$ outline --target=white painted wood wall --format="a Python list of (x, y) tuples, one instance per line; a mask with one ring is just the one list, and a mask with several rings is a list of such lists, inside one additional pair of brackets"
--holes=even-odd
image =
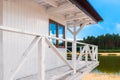
[[(3, 73), (4, 75), (3, 70), (4, 72), (3, 65), (3, 48), (2, 43), (3, 45), (2, 41), (3, 43), (3, 37), (2, 39), (3, 35), (2, 31), (0, 31), (0, 80), (3, 80)], [(3, 2), (4, 1), (0, 0), (0, 27), (2, 25), (3, 21)]]
[[(1, 10), (0, 15), (0, 19), (2, 18), (3, 22), (0, 20), (1, 23), (3, 23), (3, 26), (19, 29), (24, 31), (34, 32), (43, 35), (48, 35), (49, 27), (49, 18), (54, 20), (64, 25), (65, 25), (65, 23), (63, 19), (57, 16), (53, 16), (47, 13), (42, 6), (41, 6), (33, 0), (29, 0), (29, 3), (28, 0), (10, 0), (6, 1), (6, 0), (3, 2), (3, 11), (0, 9)], [(13, 72), (16, 66), (18, 65), (21, 58), (22, 54), (24, 51), (29, 45), (33, 39), (34, 38), (33, 36), (29, 36), (21, 34), (17, 34), (8, 32), (1, 32), (0, 35), (0, 45), (2, 42), (3, 46), (1, 44), (0, 46), (0, 51), (4, 50), (2, 51), (4, 52), (0, 52), (0, 63), (4, 62), (2, 63), (4, 64), (0, 65), (0, 70), (2, 72), (1, 70), (4, 70), (4, 75), (4, 80), (9, 80), (9, 79)], [(38, 70), (37, 69), (37, 57), (38, 49), (37, 44), (35, 48), (32, 52), (31, 50), (32, 55), (30, 56), (28, 61), (25, 64), (16, 77), (17, 78), (23, 77), (26, 76), (33, 74), (36, 74)], [(47, 51), (45, 55), (46, 55), (46, 59), (45, 63), (47, 63), (46, 66), (47, 69), (51, 69), (65, 64), (54, 54), (54, 53), (47, 45), (46, 47)], [(65, 49), (59, 49), (60, 50), (64, 53)], [(4, 13), (2, 17), (1, 14), (2, 15), (2, 11)], [(0, 73), (0, 76), (2, 76), (2, 73)], [(4, 69), (3, 68), (2, 66), (4, 66)], [(3, 49), (2, 49), (1, 47), (3, 47)], [(63, 54), (64, 56), (66, 55), (64, 54)], [(2, 80), (1, 78), (0, 80)], [(3, 0), (0, 0), (1, 1)], [(18, 1), (20, 2), (17, 2)]]

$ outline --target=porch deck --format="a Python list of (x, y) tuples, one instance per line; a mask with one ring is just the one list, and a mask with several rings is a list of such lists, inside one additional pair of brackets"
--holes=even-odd
[[(91, 71), (100, 64), (98, 63), (100, 62), (92, 61), (88, 61), (87, 63), (84, 61), (80, 61), (78, 62), (77, 60), (78, 65), (77, 63), (77, 73), (74, 75), (72, 75), (73, 70), (72, 70), (66, 65), (60, 67), (50, 70), (46, 71), (46, 79), (44, 80), (80, 80), (82, 76), (83, 76)], [(16, 79), (17, 80), (38, 80), (38, 78), (37, 73), (29, 76), (26, 76), (22, 78)]]
[[(44, 36), (37, 34), (26, 32), (22, 32), (21, 30), (9, 29), (4, 27), (0, 27), (0, 30), (4, 31), (17, 33), (22, 34), (30, 35), (35, 36), (35, 37), (23, 54), (23, 57), (22, 55), (21, 60), (13, 72), (10, 80), (80, 80), (85, 74), (90, 72), (91, 71), (97, 66), (99, 65), (98, 58), (98, 46), (85, 43), (73, 41), (68, 40), (54, 37), (48, 36)], [(16, 76), (20, 70), (24, 65), (27, 62), (25, 61), (30, 59), (28, 57), (30, 54), (30, 52), (35, 45), (37, 45), (38, 43), (38, 73), (29, 75), (18, 79)], [(55, 68), (51, 70), (47, 70), (45, 67), (47, 63), (45, 63), (45, 50), (46, 52), (45, 46), (49, 46), (52, 51), (53, 49), (54, 55), (55, 53), (65, 65), (60, 67)], [(61, 40), (67, 42), (71, 42), (72, 44), (72, 51), (70, 52), (72, 56), (71, 55), (72, 59), (70, 60), (66, 60), (68, 59), (61, 54), (63, 53), (59, 51), (56, 47), (50, 40), (50, 39)], [(77, 57), (76, 52), (77, 44), (80, 44), (80, 52), (78, 58)], [(66, 55), (68, 51), (66, 49)], [(50, 64), (53, 65), (55, 64)]]

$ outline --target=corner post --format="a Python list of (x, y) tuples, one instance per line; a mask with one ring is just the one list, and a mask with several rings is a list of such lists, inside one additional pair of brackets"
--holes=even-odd
[(72, 58), (74, 71), (73, 74), (76, 74), (76, 26), (74, 26), (74, 41), (72, 43)]
[(38, 44), (38, 80), (45, 80), (45, 37), (42, 37)]
[(72, 42), (72, 55), (73, 67), (74, 71), (73, 74), (77, 73), (76, 72), (76, 42), (74, 42), (76, 41)]

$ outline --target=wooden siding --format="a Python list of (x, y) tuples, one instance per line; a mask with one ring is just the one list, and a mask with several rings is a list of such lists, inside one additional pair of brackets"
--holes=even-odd
[[(49, 27), (49, 19), (51, 19), (55, 20), (60, 23), (64, 25), (65, 25), (64, 21), (60, 18), (55, 16), (53, 16), (47, 13), (42, 6), (41, 6), (37, 3), (32, 0), (29, 1), (31, 2), (25, 2), (28, 0), (7, 0), (9, 1), (4, 1), (4, 10), (3, 8), (4, 13), (3, 18), (4, 16), (3, 25), (5, 27), (18, 29), (22, 31), (27, 31), (33, 33), (35, 33), (43, 35), (48, 35)], [(8, 80), (13, 72), (16, 66), (17, 65), (18, 65), (22, 55), (23, 55), (24, 50), (27, 48), (33, 39), (34, 38), (33, 36), (29, 36), (21, 34), (14, 33), (8, 32), (3, 32), (3, 41), (4, 49), (3, 47), (4, 59), (4, 76), (5, 80)], [(37, 55), (38, 51), (37, 44), (35, 48), (32, 52), (31, 50), (32, 55), (30, 55), (29, 59), (17, 75), (16, 78), (18, 78), (22, 77), (36, 73), (37, 73)], [(46, 55), (48, 55), (44, 57), (46, 57), (45, 63), (47, 63), (46, 66), (47, 66), (46, 69), (51, 69), (62, 65), (64, 63), (57, 57), (59, 56), (55, 55), (53, 51), (46, 45), (46, 50), (47, 48)], [(59, 50), (62, 51), (64, 53), (65, 50), (63, 48)], [(20, 2), (17, 2), (18, 1)], [(52, 65), (53, 64), (55, 65)]]
[(0, 0), (0, 25), (2, 25), (3, 21), (3, 0)]

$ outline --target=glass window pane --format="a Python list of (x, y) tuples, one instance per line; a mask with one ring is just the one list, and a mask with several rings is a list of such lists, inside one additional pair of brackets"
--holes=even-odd
[[(63, 38), (64, 40), (64, 27), (60, 25), (58, 27), (58, 36), (59, 38)], [(58, 46), (64, 46), (64, 41), (59, 40), (58, 42)]]
[[(51, 22), (50, 25), (50, 36), (55, 37), (56, 37), (56, 24)], [(51, 39), (51, 41), (55, 46), (56, 44), (56, 40), (55, 39)]]

